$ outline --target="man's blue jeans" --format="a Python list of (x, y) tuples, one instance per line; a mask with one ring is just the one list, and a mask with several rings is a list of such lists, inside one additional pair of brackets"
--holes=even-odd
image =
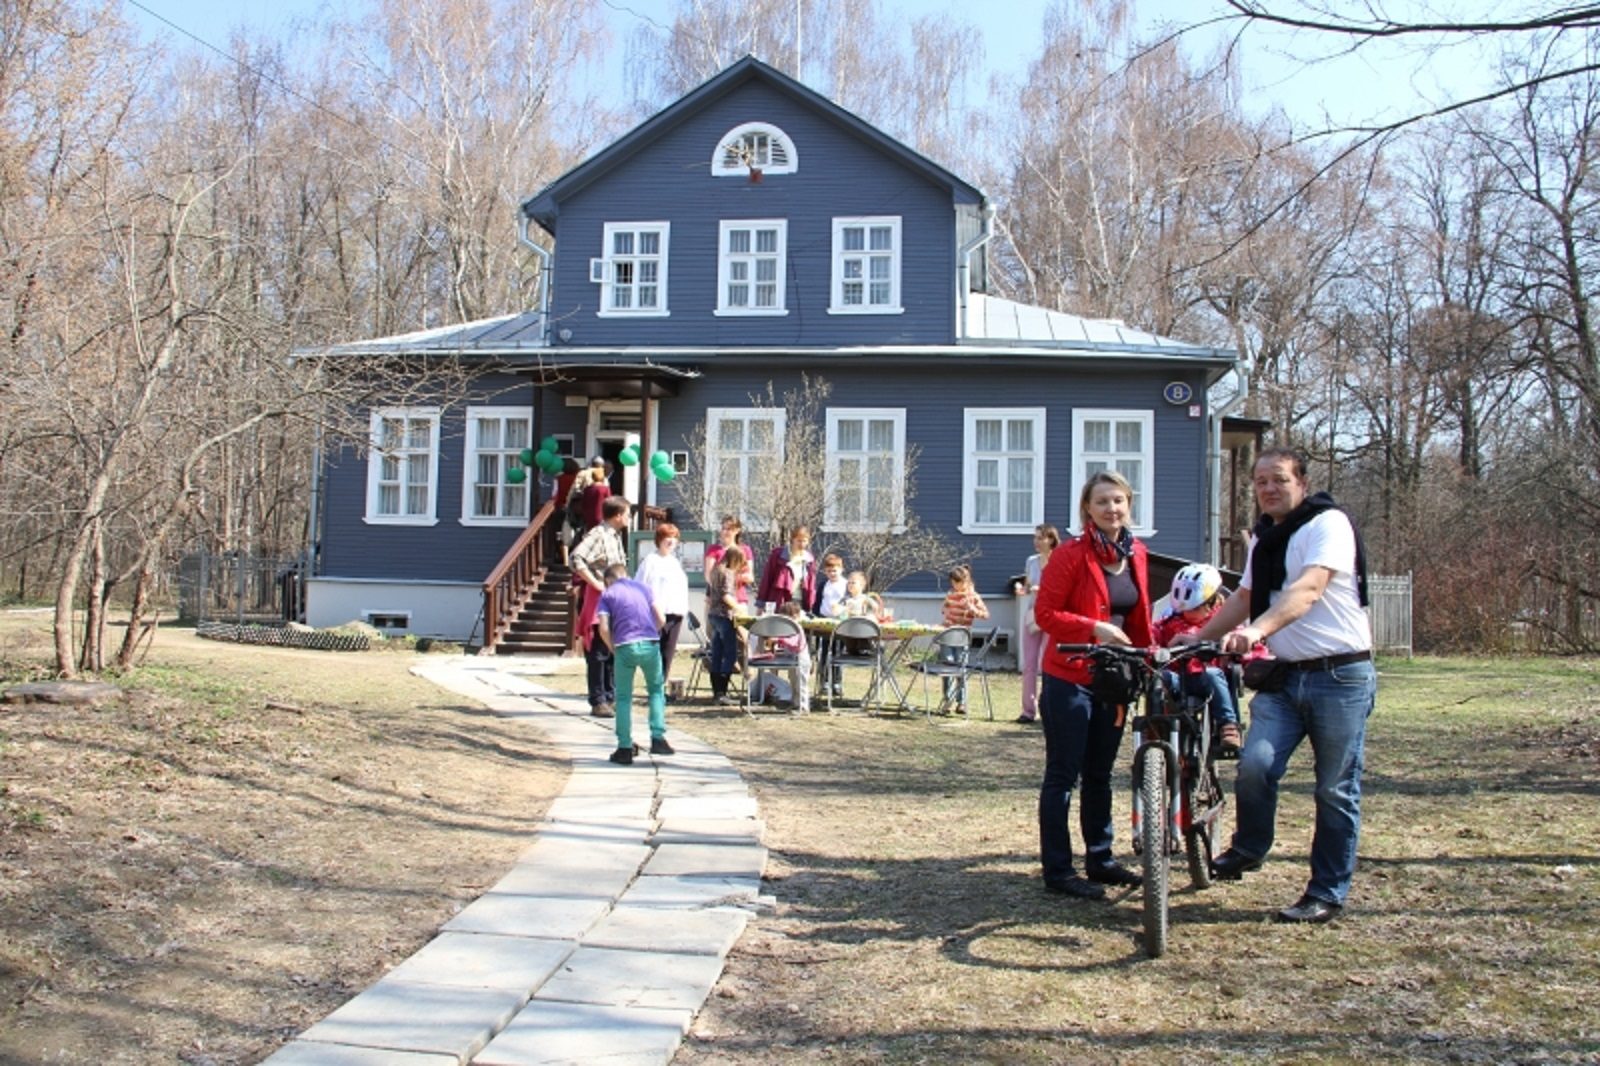
[(615, 650), (615, 679), (616, 703), (614, 724), (619, 748), (632, 748), (631, 718), (635, 668), (643, 673), (648, 697), (648, 721), (651, 739), (663, 738), (666, 731), (664, 677), (659, 642), (654, 639), (620, 644)]
[(1311, 876), (1305, 894), (1321, 900), (1342, 905), (1348, 894), (1356, 860), (1360, 823), (1360, 797), (1366, 723), (1375, 703), (1376, 673), (1372, 662), (1356, 662), (1328, 669), (1291, 672), (1284, 691), (1257, 694), (1251, 701), (1251, 720), (1239, 761), (1235, 789), (1238, 822), (1231, 846), (1242, 855), (1255, 860), (1265, 857), (1273, 845), (1279, 784), (1292, 754), (1303, 739), (1309, 738), (1314, 753), (1316, 822), (1311, 852)]
[(1046, 745), (1046, 767), (1040, 793), (1038, 815), (1043, 873), (1045, 881), (1060, 881), (1074, 875), (1074, 864), (1069, 825), (1071, 794), (1082, 778), (1079, 824), (1084, 839), (1086, 871), (1102, 867), (1111, 861), (1113, 840), (1111, 774), (1123, 733), (1117, 709), (1092, 698), (1088, 689), (1047, 673), (1043, 681), (1040, 710)]

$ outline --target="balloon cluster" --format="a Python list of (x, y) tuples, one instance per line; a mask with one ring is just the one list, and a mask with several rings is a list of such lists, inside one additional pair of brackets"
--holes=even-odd
[[(658, 450), (650, 456), (650, 471), (661, 482), (671, 482), (677, 475), (667, 452)], [(639, 464), (641, 457), (637, 444), (629, 444), (618, 454), (618, 461), (625, 466), (634, 466)]]
[(564, 467), (564, 458), (558, 453), (559, 443), (555, 437), (549, 435), (540, 442), (537, 452), (530, 448), (523, 448), (519, 454), (520, 466), (508, 465), (505, 473), (506, 481), (511, 484), (519, 484), (526, 480), (528, 467), (535, 467), (546, 474), (555, 475), (562, 474)]

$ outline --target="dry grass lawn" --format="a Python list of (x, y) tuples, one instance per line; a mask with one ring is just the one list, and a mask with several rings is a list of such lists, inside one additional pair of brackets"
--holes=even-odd
[[(505, 872), (531, 839), (532, 827), (565, 781), (566, 767), (530, 730), (488, 714), (407, 673), (414, 655), (393, 652), (329, 653), (220, 644), (170, 629), (160, 633), (145, 666), (119, 681), (126, 698), (99, 708), (0, 705), (0, 1063), (247, 1063), (259, 1060), (431, 939), (439, 926)], [(0, 680), (27, 678), (48, 658), (47, 615), (0, 612)]]
[[(757, 791), (766, 821), (777, 912), (752, 924), (677, 1062), (681, 1064), (1184, 1062), (1595, 1062), (1600, 1055), (1600, 794), (1600, 664), (1593, 661), (1422, 659), (1381, 663), (1379, 707), (1370, 726), (1360, 865), (1347, 916), (1333, 926), (1307, 929), (1273, 924), (1270, 913), (1295, 900), (1304, 886), (1311, 825), (1310, 773), (1304, 753), (1290, 766), (1273, 860), (1246, 880), (1195, 892), (1175, 870), (1171, 951), (1154, 962), (1141, 953), (1139, 895), (1090, 904), (1045, 895), (1038, 878), (1035, 806), (1044, 746), (1037, 728), (1015, 726), (1017, 679), (996, 677), (996, 722), (846, 715), (743, 714), (699, 705), (669, 709), (669, 724), (701, 735), (731, 756)], [(1127, 851), (1126, 764), (1116, 800), (1120, 851)]]

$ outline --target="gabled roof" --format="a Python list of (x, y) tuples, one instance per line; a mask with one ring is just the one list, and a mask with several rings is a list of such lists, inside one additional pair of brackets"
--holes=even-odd
[(1130, 327), (1119, 320), (1089, 318), (979, 293), (971, 293), (968, 299), (967, 343), (990, 348), (1020, 343), (1050, 348), (1091, 348), (1117, 352), (1138, 351), (1234, 359), (1234, 352), (1187, 342)]
[(751, 56), (746, 56), (643, 122), (522, 203), (522, 213), (550, 231), (559, 210), (559, 203), (629, 159), (639, 150), (671, 131), (705, 106), (729, 94), (750, 81), (762, 81), (806, 107), (813, 110), (935, 184), (949, 188), (957, 201), (979, 203), (985, 198), (981, 190), (803, 84)]

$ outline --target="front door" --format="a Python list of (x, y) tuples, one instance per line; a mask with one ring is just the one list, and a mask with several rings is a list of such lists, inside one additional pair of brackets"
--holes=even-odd
[(624, 497), (637, 508), (642, 502), (639, 492), (641, 487), (640, 464), (625, 466), (617, 459), (623, 449), (631, 445), (637, 453), (640, 442), (641, 404), (636, 400), (592, 401), (589, 416), (589, 454), (603, 456), (611, 465), (610, 486), (613, 493)]

